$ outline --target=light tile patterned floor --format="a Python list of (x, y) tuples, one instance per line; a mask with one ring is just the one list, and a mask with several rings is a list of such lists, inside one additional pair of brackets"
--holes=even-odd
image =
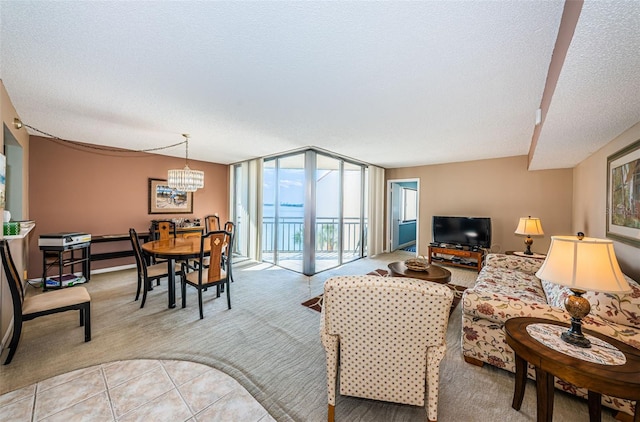
[(86, 421), (190, 421), (221, 421), (266, 422), (274, 420), (258, 402), (236, 381), (222, 372), (204, 365), (185, 361), (163, 360), (128, 360), (109, 363), (78, 370), (42, 381), (32, 385), (0, 396), (0, 420), (16, 422), (27, 421), (65, 422)]

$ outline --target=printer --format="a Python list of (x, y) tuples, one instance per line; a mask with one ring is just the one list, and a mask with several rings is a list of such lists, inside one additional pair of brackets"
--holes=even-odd
[(65, 232), (59, 233), (44, 234), (40, 235), (38, 242), (38, 247), (58, 247), (65, 248), (77, 245), (91, 242), (91, 234), (74, 232)]

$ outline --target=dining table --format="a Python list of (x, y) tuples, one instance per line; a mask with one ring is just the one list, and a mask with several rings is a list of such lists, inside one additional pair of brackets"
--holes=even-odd
[[(156, 258), (167, 260), (168, 270), (168, 308), (175, 308), (176, 304), (175, 291), (176, 262), (200, 257), (201, 251), (201, 238), (199, 237), (176, 237), (163, 240), (156, 240), (147, 242), (142, 245), (142, 250), (147, 254)], [(210, 253), (210, 243), (205, 241), (204, 250), (205, 254)]]

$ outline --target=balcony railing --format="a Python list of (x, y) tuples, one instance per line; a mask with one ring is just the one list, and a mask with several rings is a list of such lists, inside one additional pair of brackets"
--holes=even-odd
[[(303, 217), (284, 217), (278, 219), (279, 232), (277, 238), (277, 251), (286, 253), (302, 252), (304, 241), (304, 226)], [(316, 233), (316, 253), (337, 252), (340, 232), (339, 227), (339, 218), (333, 218), (321, 217), (316, 219), (315, 227)], [(344, 218), (342, 234), (343, 242), (343, 254), (355, 254), (360, 252), (362, 232), (360, 218)], [(274, 253), (274, 239), (276, 235), (276, 222), (274, 217), (263, 217), (262, 246), (263, 253)], [(365, 231), (366, 229), (366, 218), (365, 220)]]

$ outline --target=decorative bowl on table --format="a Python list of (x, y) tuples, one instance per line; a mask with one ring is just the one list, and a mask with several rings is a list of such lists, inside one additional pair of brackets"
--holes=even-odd
[(404, 263), (407, 268), (412, 271), (427, 271), (430, 266), (427, 259), (425, 258), (420, 257), (418, 258), (413, 258), (405, 260)]

